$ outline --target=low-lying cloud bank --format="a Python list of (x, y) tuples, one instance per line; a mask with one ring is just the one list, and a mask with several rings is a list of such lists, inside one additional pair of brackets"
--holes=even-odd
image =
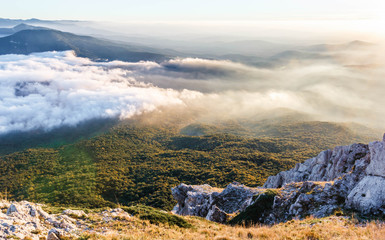
[(133, 78), (127, 76), (128, 71), (117, 68), (109, 69), (102, 64), (92, 62), (86, 59), (76, 57), (72, 52), (49, 52), (29, 55), (8, 55), (0, 56), (0, 133), (21, 130), (28, 130), (40, 128), (49, 129), (63, 125), (75, 125), (80, 122), (96, 118), (118, 117), (127, 118), (140, 113), (153, 110), (160, 106), (181, 105), (187, 99), (199, 97), (199, 93), (185, 90), (181, 91), (160, 88), (137, 81)]
[(160, 64), (152, 62), (129, 63), (116, 61), (103, 63), (91, 61), (87, 59), (77, 57), (70, 51), (65, 52), (50, 52), (27, 55), (0, 55), (0, 134), (12, 131), (38, 129), (50, 129), (64, 125), (74, 125), (89, 119), (115, 117), (128, 118), (134, 115), (164, 107), (181, 106), (200, 111), (213, 118), (251, 116), (259, 112), (279, 108), (286, 108), (314, 115), (320, 120), (354, 121), (380, 127), (385, 116), (383, 95), (385, 91), (384, 72), (381, 58), (372, 54), (369, 59), (361, 53), (343, 53), (327, 60), (288, 61), (278, 68), (264, 69), (228, 61), (211, 60), (187, 58), (170, 60)]

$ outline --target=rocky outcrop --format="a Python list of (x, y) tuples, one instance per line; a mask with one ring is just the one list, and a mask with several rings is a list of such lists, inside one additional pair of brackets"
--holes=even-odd
[(62, 214), (64, 214), (68, 216), (78, 218), (87, 217), (87, 214), (82, 210), (75, 210), (67, 209), (63, 211)]
[(64, 237), (64, 234), (56, 229), (54, 228), (55, 229), (51, 229), (48, 233), (47, 240), (59, 240)]
[(356, 167), (360, 166), (360, 171), (355, 172), (363, 175), (365, 171), (361, 168), (366, 168), (369, 163), (370, 153), (368, 145), (360, 144), (353, 144), (348, 146), (340, 146), (333, 149), (335, 150), (327, 150), (322, 152), (314, 158), (309, 159), (302, 163), (298, 163), (293, 169), (279, 173), (275, 176), (270, 176), (267, 180), (263, 187), (268, 188), (279, 188), (290, 182), (317, 181), (333, 181), (338, 178), (351, 173)]
[(233, 183), (228, 185), (225, 189), (213, 188), (208, 185), (190, 186), (192, 185), (180, 184), (179, 186), (172, 188), (172, 194), (178, 203), (173, 210), (176, 214), (185, 215), (202, 216), (209, 220), (219, 222), (225, 222), (227, 219), (229, 214), (246, 209), (250, 204), (254, 195), (258, 194), (262, 190), (247, 187), (238, 183)]
[(48, 231), (53, 228), (58, 228), (64, 230), (62, 231), (71, 232), (77, 228), (74, 224), (75, 220), (71, 219), (64, 219), (59, 216), (50, 215), (42, 209), (40, 205), (27, 202), (26, 201), (10, 203), (6, 201), (1, 201), (1, 209), (7, 209), (5, 214), (0, 213), (0, 239), (6, 239), (11, 237), (22, 239), (28, 237), (32, 239), (39, 239), (39, 233), (48, 237)]
[(372, 214), (375, 215), (384, 215), (385, 211), (385, 180), (383, 177), (375, 176), (366, 176), (357, 184), (347, 197), (346, 206), (347, 208), (360, 210), (359, 211), (366, 215)]
[[(210, 220), (225, 222), (228, 214), (240, 212), (249, 209), (258, 209), (254, 204), (259, 204), (258, 198), (267, 189), (275, 189), (276, 194), (270, 208), (257, 211), (265, 211), (257, 214), (263, 217), (257, 222), (272, 223), (284, 221), (294, 218), (300, 218), (310, 215), (317, 217), (322, 217), (332, 214), (337, 211), (346, 210), (354, 211), (362, 215), (379, 216), (385, 216), (385, 134), (383, 141), (372, 142), (368, 145), (362, 144), (354, 144), (347, 146), (341, 146), (321, 152), (318, 156), (297, 164), (294, 168), (287, 171), (281, 172), (274, 176), (270, 176), (262, 188), (251, 189), (239, 184), (230, 184), (224, 191), (208, 191), (202, 193), (199, 186), (191, 186), (183, 185), (173, 188), (172, 192), (178, 203), (175, 209), (177, 214), (188, 215), (195, 215), (205, 217)], [(231, 197), (226, 197), (228, 191), (232, 192)], [(204, 188), (211, 189), (206, 184)], [(199, 201), (199, 206), (195, 204)], [(197, 207), (201, 210), (196, 211)]]
[(66, 209), (62, 214), (50, 214), (44, 211), (41, 204), (36, 204), (25, 201), (17, 202), (10, 202), (3, 200), (0, 203), (0, 229), (0, 239), (31, 239), (35, 240), (44, 239), (52, 240), (69, 239), (77, 239), (86, 231), (91, 229), (90, 223), (94, 222), (99, 219), (104, 223), (118, 219), (118, 220), (130, 218), (131, 216), (121, 209), (106, 210), (101, 213), (95, 213), (91, 220), (86, 218), (90, 217), (83, 211)]

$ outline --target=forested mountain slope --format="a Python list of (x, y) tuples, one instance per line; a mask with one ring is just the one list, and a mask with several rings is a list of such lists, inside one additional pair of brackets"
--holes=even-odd
[[(367, 137), (357, 136), (346, 127), (334, 128), (323, 122), (302, 123), (303, 127), (298, 129), (294, 128), (293, 135), (266, 137), (252, 137), (225, 133), (221, 127), (204, 125), (211, 131), (200, 136), (189, 136), (180, 133), (180, 128), (171, 124), (143, 124), (132, 120), (118, 125), (101, 135), (71, 144), (55, 147), (29, 149), (1, 156), (0, 161), (0, 191), (15, 199), (24, 199), (55, 204), (97, 207), (118, 203), (126, 205), (134, 203), (141, 203), (170, 210), (175, 203), (171, 195), (170, 189), (182, 182), (189, 184), (200, 184), (207, 183), (213, 186), (222, 187), (232, 182), (237, 181), (249, 186), (261, 186), (269, 176), (291, 168), (296, 163), (314, 156), (326, 146), (330, 148), (339, 145), (362, 141), (367, 141)], [(314, 129), (321, 128), (313, 136), (311, 131), (299, 131), (310, 126)]]

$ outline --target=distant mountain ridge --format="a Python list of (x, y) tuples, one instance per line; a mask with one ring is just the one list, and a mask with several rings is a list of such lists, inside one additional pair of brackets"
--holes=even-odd
[[(258, 40), (250, 40), (226, 42), (215, 41), (211, 42), (181, 42), (170, 39), (159, 39), (154, 42), (141, 38), (135, 37), (124, 38), (124, 41), (98, 34), (91, 34), (87, 31), (81, 31), (80, 35), (72, 33), (75, 28), (68, 27), (81, 21), (49, 21), (36, 19), (20, 20), (21, 19), (0, 19), (0, 25), (8, 28), (0, 28), (0, 36), (10, 37), (4, 39), (0, 37), (0, 54), (28, 54), (34, 52), (53, 51), (74, 50), (79, 57), (86, 57), (96, 61), (103, 61), (118, 60), (132, 62), (144, 60), (159, 62), (176, 57), (194, 57), (207, 59), (228, 60), (262, 68), (272, 68), (282, 66), (293, 60), (304, 61), (322, 61), (334, 58), (336, 54), (340, 54), (344, 51), (368, 49), (376, 44), (357, 40), (341, 44), (320, 44), (301, 47), (294, 45), (287, 45)], [(351, 67), (363, 67), (354, 65)], [(35, 25), (46, 26), (39, 27)], [(31, 32), (22, 32), (27, 30)]]
[(131, 46), (98, 39), (93, 37), (76, 35), (71, 33), (48, 29), (40, 29), (36, 30), (22, 30), (10, 36), (0, 38), (0, 54), (29, 54), (34, 52), (57, 51), (73, 50), (79, 57), (86, 57), (96, 61), (105, 61), (118, 60), (132, 62), (140, 61), (144, 60), (160, 62), (170, 58), (169, 56), (150, 52), (139, 51)]
[(20, 24), (53, 24), (51, 23), (60, 24), (68, 24), (81, 22), (82, 21), (72, 20), (43, 20), (35, 18), (27, 19), (16, 19), (0, 18), (0, 26), (3, 27), (9, 27), (14, 26)]
[(357, 40), (355, 40), (350, 42), (342, 44), (320, 44), (308, 46), (304, 48), (306, 50), (319, 52), (330, 51), (336, 51), (351, 50), (355, 50), (359, 49), (368, 48), (375, 46), (375, 44), (368, 42)]
[(22, 23), (10, 28), (0, 28), (0, 35), (10, 35), (16, 33), (20, 31), (27, 30), (48, 30), (48, 28), (41, 27), (29, 25), (27, 24)]

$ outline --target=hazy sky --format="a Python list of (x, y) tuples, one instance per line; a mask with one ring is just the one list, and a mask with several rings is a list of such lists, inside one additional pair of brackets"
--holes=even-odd
[(227, 20), (243, 20), (250, 21), (262, 19), (280, 19), (285, 18), (298, 19), (342, 19), (373, 18), (380, 17), (383, 12), (385, 4), (383, 0), (192, 0), (112, 0), (106, 1), (84, 0), (15, 0), (11, 1), (7, 0), (0, 0), (1, 6), (0, 13), (0, 17), (7, 18), (30, 18), (53, 19), (71, 19), (88, 20), (111, 21), (131, 21), (135, 20), (144, 21), (167, 21), (216, 20), (220, 21)]

